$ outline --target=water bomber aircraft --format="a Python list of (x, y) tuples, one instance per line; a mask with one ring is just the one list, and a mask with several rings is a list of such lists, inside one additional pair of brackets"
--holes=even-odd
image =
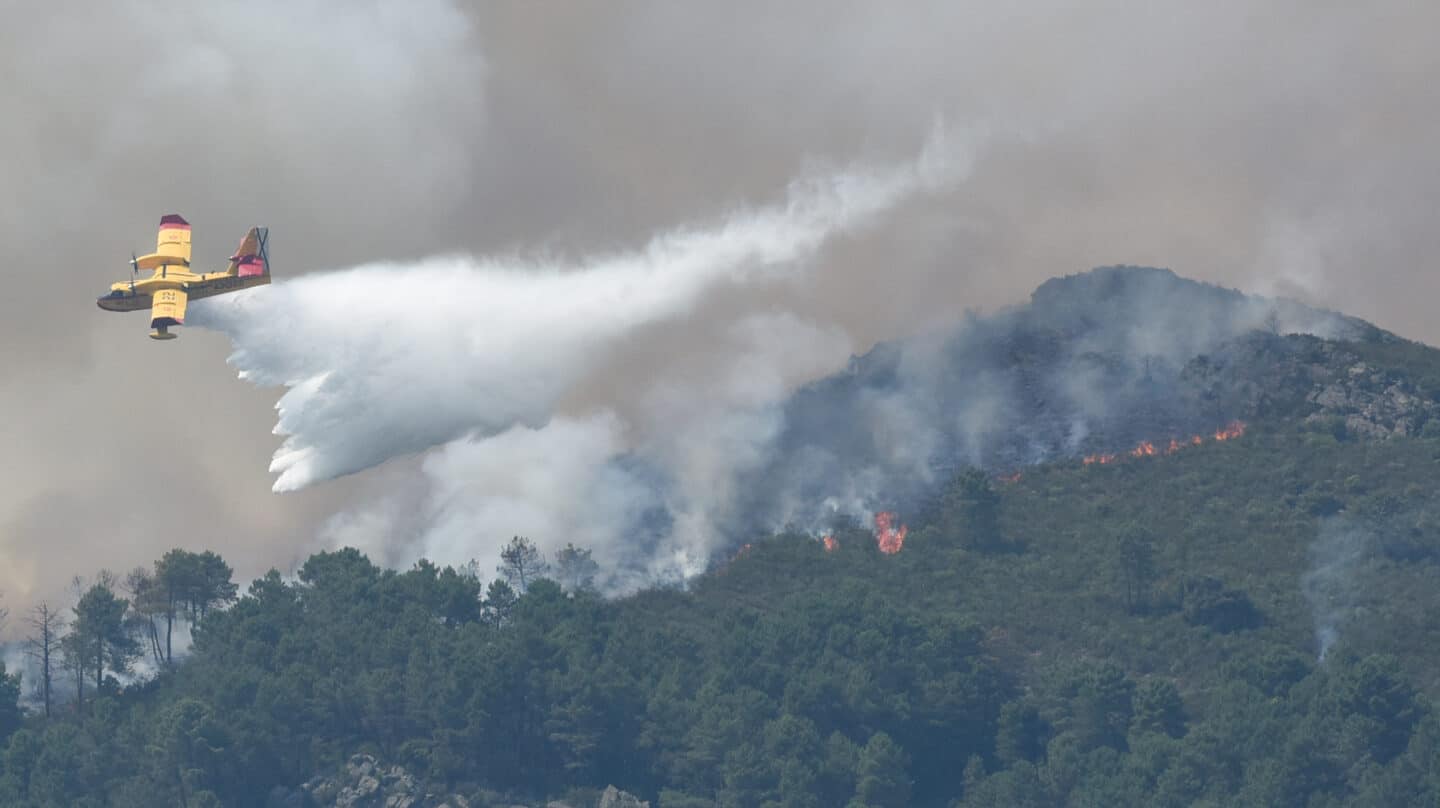
[[(196, 273), (191, 270), (191, 225), (179, 214), (166, 214), (160, 220), (156, 253), (131, 258), (131, 280), (113, 283), (109, 293), (96, 299), (98, 306), (103, 310), (125, 312), (151, 309), (151, 338), (159, 340), (173, 339), (178, 335), (168, 331), (171, 326), (183, 325), (188, 300), (201, 299), (270, 283), (270, 271), (267, 252), (268, 227), (252, 227), (246, 234), (225, 270), (211, 273)], [(149, 277), (139, 278), (140, 271), (152, 271)]]

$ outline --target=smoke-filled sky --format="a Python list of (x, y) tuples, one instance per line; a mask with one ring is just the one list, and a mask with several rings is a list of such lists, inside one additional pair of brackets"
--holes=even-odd
[[(46, 3), (7, 1), (0, 33), (0, 228), (12, 278), (0, 316), (0, 591), (16, 612), (40, 598), (63, 599), (70, 576), (146, 564), (171, 546), (217, 549), (245, 578), (348, 540), (394, 564), (426, 551), (448, 562), (487, 558), (514, 531), (621, 552), (605, 529), (654, 496), (614, 497), (648, 483), (614, 458), (634, 450), (674, 471), (678, 487), (658, 495), (681, 514), (672, 543), (649, 548), (648, 571), (691, 570), (704, 551), (705, 490), (723, 503), (725, 484), (761, 450), (777, 396), (881, 340), (1024, 298), (1043, 279), (1109, 263), (1149, 264), (1249, 291), (1294, 295), (1436, 344), (1440, 197), (1440, 55), (1432, 45), (1440, 11), (1427, 2), (997, 3), (534, 3), (378, 2)], [(218, 265), (250, 224), (271, 226), (275, 287), (194, 314), (222, 331), (190, 326), (172, 343), (149, 342), (143, 316), (99, 312), (92, 299), (125, 274), (130, 251), (149, 252), (160, 214), (179, 211), (193, 223), (196, 263)], [(325, 428), (324, 397), (242, 382), (225, 360), (238, 347), (237, 365), (261, 383), (320, 380), (417, 392), (405, 409), (370, 411), (362, 443)], [(271, 458), (286, 438), (272, 434), (282, 393), (289, 452), (338, 440), (344, 450)], [(853, 176), (901, 183), (882, 199), (845, 184)], [(367, 375), (366, 357), (418, 375)], [(277, 479), (314, 485), (276, 495)], [(537, 327), (567, 314), (571, 328)]]

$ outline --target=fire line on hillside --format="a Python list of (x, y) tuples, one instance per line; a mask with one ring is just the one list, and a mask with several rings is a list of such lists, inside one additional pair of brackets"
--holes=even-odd
[[(1083, 466), (1110, 464), (1126, 456), (1138, 458), (1174, 454), (1187, 447), (1204, 445), (1208, 436), (1196, 434), (1184, 440), (1172, 438), (1163, 448), (1151, 441), (1143, 441), (1126, 453), (1093, 454), (1082, 458)], [(897, 526), (897, 513), (890, 511), (881, 511), (874, 514), (874, 538), (881, 554), (892, 555), (902, 551), (908, 528), (904, 523)], [(1244, 422), (1237, 420), (1215, 430), (1209, 437), (1214, 442), (1225, 441), (1244, 436), (1247, 427)], [(838, 540), (831, 534), (825, 534), (818, 539), (828, 554), (839, 548)], [(1006, 484), (1014, 484), (1020, 481), (1022, 474), (1018, 471), (1008, 475), (1000, 475), (998, 479)], [(735, 554), (737, 559), (747, 554), (752, 545), (746, 544)]]
[[(1145, 457), (1163, 454), (1169, 455), (1191, 446), (1199, 446), (1205, 443), (1205, 436), (1196, 434), (1185, 440), (1172, 438), (1163, 450), (1150, 441), (1143, 441), (1131, 450), (1122, 454), (1110, 453), (1089, 455), (1083, 458), (1082, 464), (1086, 466), (1097, 464), (1104, 465), (1115, 462), (1125, 456), (1134, 457)], [(1212, 441), (1224, 441), (1240, 437), (1245, 433), (1246, 423), (1237, 420), (1215, 430), (1212, 436)]]

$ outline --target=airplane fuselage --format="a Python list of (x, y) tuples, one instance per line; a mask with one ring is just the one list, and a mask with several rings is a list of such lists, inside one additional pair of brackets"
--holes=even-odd
[(98, 298), (97, 305), (107, 311), (128, 312), (150, 309), (154, 293), (166, 289), (182, 290), (186, 292), (190, 301), (270, 283), (269, 273), (244, 277), (226, 272), (208, 273), (192, 273), (184, 266), (164, 266), (156, 269), (152, 277), (114, 283), (109, 293)]

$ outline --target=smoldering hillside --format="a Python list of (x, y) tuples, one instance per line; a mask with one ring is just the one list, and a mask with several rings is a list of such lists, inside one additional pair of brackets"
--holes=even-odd
[(1313, 339), (1350, 340), (1381, 333), (1364, 321), (1281, 299), (1263, 298), (1181, 278), (1166, 269), (1110, 267), (1048, 281), (1035, 290), (1029, 303), (911, 339), (885, 343), (851, 361), (846, 371), (805, 387), (787, 403), (772, 459), (743, 487), (753, 492), (742, 512), (765, 515), (764, 522), (813, 525), (829, 511), (864, 513), (896, 506), (915, 507), (933, 487), (967, 465), (997, 473), (1018, 471), (1027, 465), (1081, 455), (1124, 451), (1144, 441), (1160, 443), (1211, 432), (1239, 419), (1281, 415), (1306, 416), (1318, 409), (1306, 401), (1313, 382), (1274, 375), (1278, 367), (1296, 373), (1297, 353), (1313, 348)]

